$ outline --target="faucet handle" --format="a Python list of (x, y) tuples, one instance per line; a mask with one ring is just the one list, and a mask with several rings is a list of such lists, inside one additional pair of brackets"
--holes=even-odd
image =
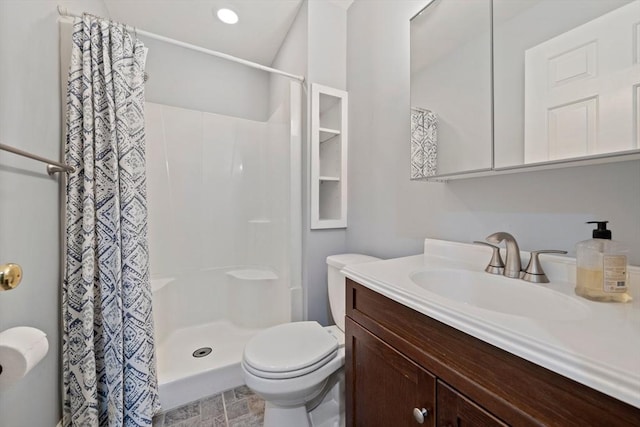
[(500, 250), (498, 246), (488, 243), (481, 241), (473, 241), (474, 244), (478, 244), (487, 246), (493, 249), (492, 257), (489, 263), (485, 269), (485, 272), (492, 274), (500, 275), (504, 274), (504, 269), (505, 265), (501, 257)]
[(539, 261), (539, 254), (567, 254), (567, 251), (559, 250), (540, 250), (536, 251), (530, 251), (531, 256), (530, 260), (523, 274), (522, 278), (523, 280), (535, 283), (549, 283), (549, 280), (544, 271)]

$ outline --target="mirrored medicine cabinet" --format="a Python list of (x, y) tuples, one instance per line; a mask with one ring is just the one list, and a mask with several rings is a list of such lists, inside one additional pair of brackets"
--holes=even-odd
[(410, 20), (411, 87), (411, 180), (443, 180), (640, 158), (640, 0), (434, 0)]

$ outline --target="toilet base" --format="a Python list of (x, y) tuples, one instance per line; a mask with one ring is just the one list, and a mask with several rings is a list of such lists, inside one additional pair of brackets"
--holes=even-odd
[(305, 405), (294, 407), (280, 407), (268, 402), (265, 402), (264, 423), (264, 427), (310, 427), (311, 425), (307, 409)]
[(345, 386), (344, 371), (340, 370), (331, 376), (322, 393), (317, 397), (302, 407), (305, 413), (303, 414), (300, 407), (281, 407), (265, 401), (265, 406), (264, 427), (345, 427)]

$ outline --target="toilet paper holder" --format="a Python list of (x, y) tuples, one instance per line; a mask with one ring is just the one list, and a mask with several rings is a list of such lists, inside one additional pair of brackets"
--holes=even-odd
[(5, 291), (10, 290), (16, 288), (20, 284), (22, 277), (22, 269), (19, 264), (11, 263), (0, 265), (0, 291)]

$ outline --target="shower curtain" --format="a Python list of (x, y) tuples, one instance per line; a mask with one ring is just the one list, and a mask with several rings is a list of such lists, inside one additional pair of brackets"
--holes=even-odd
[(146, 49), (140, 41), (134, 40), (124, 27), (89, 15), (73, 23), (72, 52), (67, 91), (67, 136), (65, 150), (66, 162), (77, 170), (68, 176), (66, 200), (66, 261), (62, 300), (63, 344), (63, 426), (151, 426), (153, 414), (159, 410), (156, 373), (148, 257), (144, 125), (144, 68)]

